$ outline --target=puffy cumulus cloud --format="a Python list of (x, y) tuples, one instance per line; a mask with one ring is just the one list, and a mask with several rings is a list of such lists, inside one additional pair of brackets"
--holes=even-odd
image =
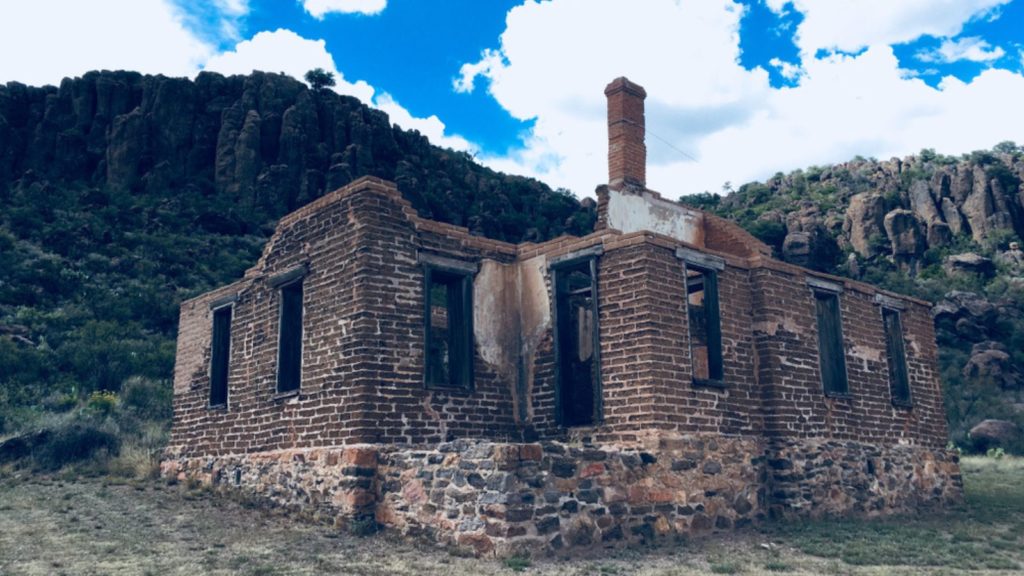
[(356, 97), (364, 103), (382, 110), (388, 114), (392, 122), (404, 128), (417, 130), (429, 138), (432, 143), (462, 151), (471, 151), (475, 148), (462, 137), (446, 134), (446, 125), (436, 116), (432, 115), (426, 118), (415, 117), (389, 94), (377, 92), (374, 87), (363, 81), (350, 82), (336, 66), (333, 58), (326, 48), (325, 41), (307, 39), (290, 30), (280, 29), (258, 33), (249, 40), (238, 43), (235, 49), (210, 58), (204, 69), (225, 74), (247, 74), (255, 70), (283, 73), (302, 80), (306, 72), (314, 68), (321, 68), (334, 74), (336, 82), (334, 89), (339, 93)]
[(455, 87), (469, 90), (485, 79), (488, 91), (515, 119), (535, 121), (522, 148), (501, 157), (490, 156), (481, 158), (495, 168), (528, 173), (557, 186), (566, 186), (585, 193), (606, 179), (605, 86), (615, 77), (624, 75), (647, 88), (648, 136), (671, 144), (662, 146), (648, 145), (652, 162), (685, 159), (703, 137), (742, 120), (769, 91), (768, 74), (762, 69), (747, 71), (739, 65), (738, 33), (743, 7), (728, 0), (663, 0), (630, 4), (609, 0), (566, 0), (553, 2), (528, 2), (509, 11), (498, 50), (483, 53), (480, 61), (463, 67)]
[(383, 11), (387, 5), (387, 0), (302, 0), (302, 4), (305, 10), (316, 19), (323, 19), (326, 14), (333, 13), (375, 15)]
[(989, 147), (1003, 140), (1019, 140), (1024, 130), (1024, 116), (1012, 112), (1024, 96), (1024, 76), (1003, 70), (987, 70), (967, 83), (948, 77), (935, 88), (905, 73), (889, 46), (873, 46), (856, 55), (837, 54), (805, 58), (796, 86), (771, 88), (764, 69), (746, 70), (737, 64), (740, 8), (727, 1), (690, 0), (617, 6), (609, 3), (559, 0), (543, 3), (529, 2), (509, 13), (497, 53), (486, 53), (470, 68), (464, 68), (456, 82), (468, 90), (486, 80), (489, 93), (516, 118), (535, 121), (518, 150), (482, 158), (495, 169), (527, 174), (585, 195), (607, 179), (607, 136), (604, 87), (615, 76), (626, 75), (647, 89), (648, 186), (670, 197), (709, 190), (718, 192), (726, 180), (738, 184), (809, 165), (845, 161), (856, 155), (886, 157), (913, 153), (927, 147), (953, 154)]
[(433, 144), (461, 151), (475, 152), (478, 148), (461, 136), (446, 134), (446, 126), (435, 114), (425, 118), (414, 117), (408, 110), (403, 107), (388, 93), (382, 93), (375, 98), (373, 105), (388, 114), (392, 123), (397, 125), (404, 129), (411, 129), (416, 130), (427, 137)]
[(927, 147), (954, 154), (987, 147), (1004, 140), (1010, 140), (1024, 131), (1024, 119), (1010, 112), (1024, 94), (1024, 77), (1001, 70), (987, 70), (967, 84), (949, 76), (936, 88), (904, 75), (890, 47), (871, 48), (859, 56), (835, 56), (809, 61), (799, 87), (777, 89), (752, 116), (751, 122), (731, 126), (701, 141), (699, 151), (702, 161), (693, 165), (675, 164), (656, 166), (649, 170), (649, 180), (687, 183), (680, 192), (689, 193), (702, 190), (716, 190), (725, 179), (737, 184), (769, 176), (775, 172), (847, 160), (856, 155), (885, 158), (913, 153)]
[(334, 89), (341, 94), (354, 96), (367, 104), (373, 104), (374, 88), (361, 80), (353, 83), (346, 80), (341, 72), (337, 70), (333, 58), (326, 49), (324, 40), (312, 40), (304, 38), (290, 30), (280, 29), (274, 31), (266, 31), (258, 33), (250, 39), (238, 43), (234, 49), (214, 56), (206, 62), (203, 69), (227, 75), (234, 74), (248, 74), (255, 70), (283, 73), (302, 80), (306, 72), (314, 68), (320, 68), (334, 73), (337, 84)]
[[(69, 2), (58, 0), (34, 0), (30, 2), (5, 2), (0, 23), (0, 82), (15, 80), (33, 85), (58, 84), (63, 77), (76, 76), (95, 69), (123, 69), (177, 76), (189, 76), (213, 53), (214, 48), (191, 31), (185, 23), (185, 14), (168, 2), (161, 0), (106, 0), (102, 2)], [(241, 0), (229, 0), (234, 4), (242, 6)]]
[(993, 47), (986, 41), (979, 37), (968, 37), (955, 40), (945, 39), (940, 46), (931, 50), (923, 51), (917, 54), (918, 59), (925, 62), (933, 62), (950, 63), (962, 60), (977, 62), (988, 62), (1000, 59), (1005, 55), (1005, 51), (999, 47)]
[(790, 8), (800, 11), (804, 17), (796, 32), (796, 42), (805, 58), (821, 49), (854, 52), (869, 46), (889, 45), (911, 41), (924, 35), (929, 35), (942, 38), (957, 36), (964, 24), (972, 19), (986, 16), (1012, 0), (767, 0), (768, 7), (779, 14)]

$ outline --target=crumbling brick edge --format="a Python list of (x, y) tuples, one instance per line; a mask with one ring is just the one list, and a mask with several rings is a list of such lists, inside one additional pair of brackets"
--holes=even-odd
[(189, 457), (168, 453), (160, 467), (164, 477), (196, 480), (218, 490), (237, 493), (344, 526), (361, 527), (374, 524), (403, 536), (467, 549), (479, 556), (568, 554), (598, 547), (669, 542), (679, 537), (738, 528), (767, 520), (847, 515), (875, 516), (947, 507), (962, 501), (962, 487), (957, 456), (948, 450), (909, 446), (884, 447), (854, 442), (791, 439), (771, 441), (753, 437), (663, 436), (652, 446), (587, 446), (561, 442), (515, 443), (462, 439), (433, 446), (359, 445), (214, 456)]

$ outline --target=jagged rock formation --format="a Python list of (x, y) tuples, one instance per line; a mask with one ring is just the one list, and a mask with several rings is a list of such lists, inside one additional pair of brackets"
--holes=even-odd
[[(202, 72), (193, 80), (119, 72), (90, 72), (79, 78), (65, 79), (59, 87), (29, 87), (15, 82), (0, 87), (0, 190), (37, 183), (77, 183), (140, 196), (215, 195), (242, 212), (272, 219), (366, 174), (393, 180), (422, 215), (468, 227), (476, 233), (507, 240), (540, 239), (566, 232), (585, 232), (594, 215), (568, 194), (554, 191), (535, 180), (498, 174), (474, 163), (468, 155), (434, 147), (420, 133), (393, 127), (385, 113), (364, 106), (354, 98), (311, 89), (288, 76), (256, 72), (246, 77)], [(205, 221), (222, 221), (227, 215), (214, 213), (204, 216)]]

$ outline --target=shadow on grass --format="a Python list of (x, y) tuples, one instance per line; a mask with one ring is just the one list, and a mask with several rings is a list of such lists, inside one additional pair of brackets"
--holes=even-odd
[(907, 516), (869, 521), (850, 519), (834, 519), (797, 523), (780, 523), (767, 527), (770, 536), (787, 542), (804, 553), (820, 557), (839, 559), (851, 565), (944, 567), (967, 570), (984, 569), (1019, 569), (1024, 561), (1024, 459), (1005, 458), (1000, 460), (980, 458), (964, 458), (962, 464), (964, 472), (965, 503), (961, 509), (939, 514), (919, 517)]

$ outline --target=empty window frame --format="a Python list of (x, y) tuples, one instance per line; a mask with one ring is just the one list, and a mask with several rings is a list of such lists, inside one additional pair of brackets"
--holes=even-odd
[(848, 382), (842, 331), (839, 294), (835, 292), (822, 290), (812, 290), (815, 301), (818, 333), (819, 365), (823, 387), (826, 394), (839, 396), (848, 394)]
[(886, 343), (888, 370), (892, 403), (896, 405), (908, 406), (912, 403), (900, 311), (883, 306), (882, 313)]
[(279, 332), (277, 378), (277, 393), (286, 393), (298, 391), (300, 387), (301, 375), (303, 320), (303, 283), (301, 279), (280, 285), (279, 290), (280, 301), (279, 306)]
[(600, 376), (597, 282), (596, 255), (569, 260), (554, 265), (552, 278), (555, 295), (555, 316), (556, 392), (556, 419), (562, 426), (584, 426), (598, 423), (602, 417), (602, 400)]
[(229, 304), (213, 309), (210, 366), (210, 378), (209, 407), (226, 407), (228, 394), (228, 382), (231, 328), (233, 306)]
[(723, 380), (723, 367), (718, 282), (716, 270), (687, 263), (684, 268), (686, 277), (686, 297), (693, 379), (694, 384), (721, 385)]
[(424, 298), (425, 352), (424, 381), (426, 388), (446, 388), (471, 390), (473, 386), (473, 312), (472, 295), (473, 291), (472, 272), (467, 270), (447, 269), (428, 264), (424, 268)]

